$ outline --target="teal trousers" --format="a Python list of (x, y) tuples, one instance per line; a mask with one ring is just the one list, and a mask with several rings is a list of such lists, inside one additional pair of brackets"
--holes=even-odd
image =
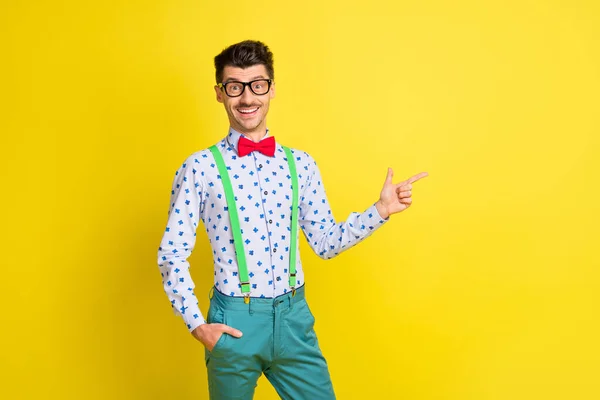
[(335, 397), (326, 361), (321, 352), (314, 329), (315, 320), (306, 302), (303, 286), (297, 289), (294, 296), (290, 293), (269, 299), (253, 297), (247, 305), (243, 298), (226, 296), (214, 289), (206, 322), (227, 324), (243, 332), (241, 339), (225, 334), (220, 337), (212, 351), (205, 350), (210, 400), (240, 400), (252, 399), (259, 378), (263, 372), (281, 398), (287, 400), (331, 400)]

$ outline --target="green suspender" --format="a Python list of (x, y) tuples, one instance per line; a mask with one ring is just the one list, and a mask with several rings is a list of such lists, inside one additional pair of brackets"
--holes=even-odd
[(239, 277), (241, 284), (241, 290), (245, 295), (250, 293), (250, 285), (248, 271), (246, 261), (245, 252), (241, 235), (241, 231), (237, 209), (231, 183), (223, 157), (215, 145), (214, 145), (209, 148), (215, 159), (224, 188), (231, 224), (232, 232), (234, 239), (234, 243), (238, 265)]
[[(248, 297), (250, 292), (250, 285), (248, 271), (236, 204), (231, 183), (224, 160), (215, 144), (209, 148), (216, 162), (224, 188), (231, 225), (238, 266), (239, 277), (241, 285), (241, 290), (245, 297)], [(292, 181), (292, 189), (293, 193), (292, 206), (292, 213), (289, 266), (289, 284), (291, 289), (295, 292), (296, 278), (296, 256), (297, 240), (298, 218), (298, 180), (294, 158), (289, 148), (282, 146), (285, 152)]]
[(292, 207), (291, 236), (290, 240), (289, 273), (289, 282), (290, 288), (294, 289), (296, 284), (296, 260), (298, 213), (298, 179), (294, 157), (288, 147), (282, 146), (286, 154), (286, 156), (292, 181), (292, 192), (293, 190)]

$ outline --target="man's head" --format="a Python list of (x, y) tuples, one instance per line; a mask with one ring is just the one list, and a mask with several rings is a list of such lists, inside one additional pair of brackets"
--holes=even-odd
[(257, 41), (245, 41), (229, 46), (214, 58), (217, 85), (215, 87), (217, 101), (223, 103), (229, 118), (231, 127), (242, 133), (248, 134), (266, 131), (266, 116), (268, 112), (270, 99), (275, 96), (273, 60), (273, 55), (266, 45)]

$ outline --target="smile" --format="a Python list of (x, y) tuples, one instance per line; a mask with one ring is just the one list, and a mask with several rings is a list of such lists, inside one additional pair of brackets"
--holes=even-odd
[(260, 107), (257, 107), (253, 108), (249, 108), (241, 109), (239, 108), (236, 110), (242, 114), (249, 115), (251, 115), (257, 112), (259, 108)]

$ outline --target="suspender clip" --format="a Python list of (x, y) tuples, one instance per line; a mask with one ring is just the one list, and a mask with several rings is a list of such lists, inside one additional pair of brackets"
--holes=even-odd
[[(244, 302), (245, 304), (249, 304), (250, 300), (250, 282), (241, 282), (242, 293), (243, 293), (244, 298)], [(243, 286), (246, 285), (248, 286)]]

